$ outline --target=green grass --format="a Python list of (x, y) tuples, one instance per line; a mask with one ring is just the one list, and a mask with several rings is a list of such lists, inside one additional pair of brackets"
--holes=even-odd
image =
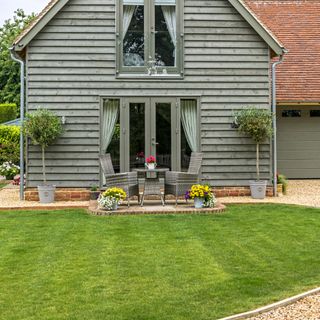
[(214, 319), (255, 308), (318, 286), (320, 282), (320, 210), (300, 207), (271, 205), (250, 205), (246, 206), (231, 206), (224, 215), (137, 216), (92, 217), (80, 210), (72, 210), (49, 212), (0, 212), (0, 318), (7, 320), (25, 319), (112, 320), (195, 320)]
[(4, 183), (0, 182), (0, 190), (6, 186), (7, 184), (8, 183)]

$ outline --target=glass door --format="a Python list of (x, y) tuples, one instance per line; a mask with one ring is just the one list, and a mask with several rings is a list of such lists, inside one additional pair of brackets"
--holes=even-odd
[(158, 167), (167, 168), (177, 170), (176, 166), (178, 153), (176, 152), (178, 147), (177, 143), (178, 129), (176, 124), (177, 120), (178, 104), (176, 103), (176, 99), (168, 98), (152, 98), (151, 100), (150, 139), (151, 137), (150, 144), (149, 154), (156, 157)]
[(145, 98), (125, 98), (121, 112), (121, 134), (122, 138), (120, 141), (122, 153), (121, 160), (121, 171), (125, 172), (144, 167), (145, 162), (147, 157), (152, 156), (156, 157), (157, 163), (159, 167), (168, 168), (171, 170), (178, 170), (180, 161), (180, 142), (179, 144), (180, 128), (179, 107), (178, 100), (174, 98)]

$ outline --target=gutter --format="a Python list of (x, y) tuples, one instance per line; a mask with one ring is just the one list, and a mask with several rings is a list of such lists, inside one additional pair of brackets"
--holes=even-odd
[(272, 106), (273, 128), (273, 179), (274, 197), (278, 196), (277, 191), (277, 127), (276, 110), (277, 112), (276, 105), (277, 101), (276, 100), (276, 93), (277, 95), (276, 86), (276, 67), (284, 61), (284, 54), (288, 51), (284, 51), (282, 55), (280, 56), (279, 61), (276, 62), (272, 64)]
[(20, 119), (21, 123), (20, 138), (20, 200), (24, 200), (24, 141), (23, 128), (25, 100), (25, 63), (16, 53), (13, 46), (9, 48), (12, 60), (19, 63), (20, 65), (20, 83), (21, 87), (20, 92)]

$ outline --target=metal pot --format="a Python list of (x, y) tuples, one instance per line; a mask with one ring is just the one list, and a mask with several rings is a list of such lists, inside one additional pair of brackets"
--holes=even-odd
[(267, 181), (250, 181), (250, 185), (251, 195), (253, 199), (264, 199), (266, 196)]
[(53, 203), (55, 199), (55, 194), (56, 186), (50, 185), (46, 185), (44, 186), (38, 186), (38, 191), (40, 202), (40, 203), (44, 204)]

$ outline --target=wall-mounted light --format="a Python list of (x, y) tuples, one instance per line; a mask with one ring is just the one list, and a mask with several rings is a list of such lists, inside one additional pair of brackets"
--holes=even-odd
[(66, 123), (66, 117), (64, 116), (62, 116), (61, 120), (63, 125), (67, 124)]

